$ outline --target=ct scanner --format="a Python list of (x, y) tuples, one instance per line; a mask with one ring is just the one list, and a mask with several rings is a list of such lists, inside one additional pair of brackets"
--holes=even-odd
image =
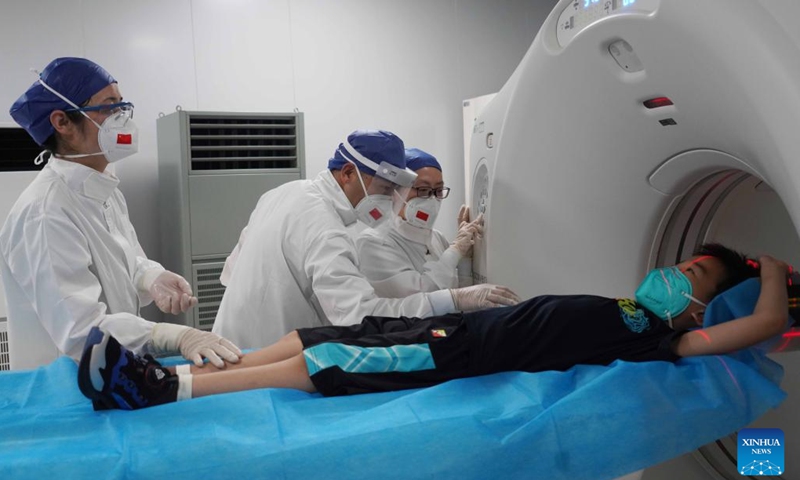
[[(753, 255), (768, 253), (800, 266), (800, 149), (796, 146), (800, 122), (800, 1), (786, 0), (561, 0), (546, 20), (534, 42), (508, 82), (476, 118), (470, 148), (472, 210), (485, 213), (486, 235), (476, 247), (474, 265), (476, 280), (509, 285), (523, 297), (544, 294), (592, 293), (609, 296), (630, 296), (647, 270), (684, 259), (703, 241), (718, 241)], [(736, 469), (736, 435), (645, 473), (644, 478), (718, 479), (741, 478)], [(786, 368), (782, 388), (790, 394), (786, 402), (753, 425), (783, 429), (786, 436), (786, 458), (798, 458), (800, 425), (790, 406), (800, 397), (800, 355), (784, 352), (773, 357)], [(800, 471), (789, 462), (783, 478), (800, 478)], [(793, 350), (791, 331), (780, 349)]]

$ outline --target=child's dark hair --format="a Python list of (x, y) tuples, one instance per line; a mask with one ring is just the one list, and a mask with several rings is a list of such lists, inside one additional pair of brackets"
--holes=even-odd
[(759, 276), (759, 271), (758, 264), (743, 254), (717, 243), (704, 243), (694, 253), (695, 256), (711, 256), (720, 260), (724, 265), (726, 272), (725, 278), (717, 287), (717, 295), (749, 278)]

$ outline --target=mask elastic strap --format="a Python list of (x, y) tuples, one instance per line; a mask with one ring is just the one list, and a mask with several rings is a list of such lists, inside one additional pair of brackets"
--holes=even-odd
[(107, 152), (97, 152), (99, 153), (85, 154), (78, 154), (64, 155), (60, 155), (52, 154), (58, 158), (67, 159), (83, 158), (88, 157), (102, 155), (103, 155)]
[(345, 160), (354, 165), (361, 185), (366, 197), (370, 196), (369, 195), (369, 193), (368, 193), (359, 170), (357, 164), (351, 160), (347, 158), (345, 158)]
[[(80, 107), (70, 100), (48, 85), (42, 80), (41, 75), (39, 71), (35, 69), (30, 70), (38, 76), (38, 82), (46, 89), (76, 109), (84, 116), (95, 124), (99, 129), (103, 129), (100, 125), (79, 108)], [(76, 157), (70, 157), (73, 158), (78, 158)]]
[[(351, 145), (347, 139), (342, 144), (347, 152), (357, 160), (369, 168), (377, 172), (378, 172), (380, 166), (376, 163), (362, 155)], [(353, 163), (353, 162), (345, 157), (345, 159)]]
[(42, 150), (37, 156), (34, 160), (34, 164), (37, 166), (40, 165), (45, 162), (44, 156), (49, 151), (47, 150)]
[(665, 275), (664, 270), (659, 270), (659, 271), (666, 286), (668, 291), (668, 295), (671, 295), (672, 293), (670, 284)]
[(667, 310), (665, 310), (665, 312), (667, 316), (667, 322), (668, 326), (672, 329), (674, 329), (673, 324), (673, 320), (671, 315), (669, 311)]
[(408, 202), (401, 197), (396, 191), (397, 190), (393, 190), (393, 195), (397, 197), (407, 208), (409, 206)]
[(698, 304), (704, 307), (707, 307), (707, 304), (704, 303), (688, 293), (682, 292), (685, 297), (686, 297), (697, 304)]

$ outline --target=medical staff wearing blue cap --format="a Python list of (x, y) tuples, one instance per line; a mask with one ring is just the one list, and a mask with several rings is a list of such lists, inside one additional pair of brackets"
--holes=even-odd
[(419, 149), (411, 148), (405, 150), (406, 166), (418, 175), (406, 201), (396, 199), (402, 206), (397, 216), (379, 228), (365, 230), (356, 241), (360, 269), (370, 282), (378, 295), (391, 298), (405, 297), (416, 293), (472, 285), (472, 268), (471, 259), (474, 241), (483, 233), (482, 215), (470, 223), (468, 207), (462, 206), (458, 215), (458, 232), (453, 242), (448, 242), (445, 236), (433, 227), (438, 216), (442, 201), (448, 196), (450, 189), (444, 185), (441, 166), (434, 156)]
[(290, 182), (268, 192), (262, 196), (225, 267), (221, 280), (227, 287), (212, 330), (246, 348), (257, 348), (272, 344), (297, 328), (327, 325), (350, 325), (360, 323), (366, 315), (419, 317), (518, 303), (518, 297), (505, 287), (486, 285), (416, 294), (403, 298), (384, 298), (377, 295), (367, 279), (359, 271), (355, 245), (346, 227), (358, 220), (373, 227), (393, 217), (394, 207), (393, 197), (405, 198), (416, 177), (406, 166), (403, 141), (390, 132), (378, 130), (361, 130), (351, 133), (338, 147), (325, 170), (314, 179)]
[(138, 131), (133, 119), (133, 104), (124, 102), (116, 80), (102, 67), (84, 58), (59, 58), (49, 63), (29, 89), (11, 107), (10, 114), (44, 150), (36, 162), (50, 157), (47, 165), (16, 201), (0, 233), (0, 269), (8, 305), (11, 368), (30, 368), (49, 362), (62, 353), (78, 359), (90, 329), (96, 326), (119, 337), (124, 345), (136, 351), (157, 355), (180, 353), (200, 366), (204, 356), (217, 366), (238, 361), (241, 352), (232, 343), (216, 335), (180, 325), (151, 323), (139, 316), (139, 308), (154, 300), (162, 312), (177, 314), (198, 303), (185, 279), (146, 257), (129, 220), (125, 199), (118, 188), (119, 180), (106, 166), (137, 152)]

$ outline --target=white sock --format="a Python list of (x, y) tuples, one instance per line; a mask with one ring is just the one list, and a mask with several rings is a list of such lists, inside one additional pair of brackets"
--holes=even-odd
[(179, 382), (177, 394), (177, 401), (187, 400), (192, 398), (192, 391), (193, 375), (189, 374), (179, 374), (178, 377), (178, 382)]
[(191, 373), (190, 368), (190, 364), (181, 364), (176, 366), (175, 371), (176, 375), (187, 375)]
[(98, 392), (102, 391), (105, 383), (101, 373), (100, 372), (100, 368), (107, 368), (107, 362), (105, 354), (110, 335), (104, 333), (104, 337), (101, 342), (93, 346), (89, 369), (91, 382), (94, 389)]

